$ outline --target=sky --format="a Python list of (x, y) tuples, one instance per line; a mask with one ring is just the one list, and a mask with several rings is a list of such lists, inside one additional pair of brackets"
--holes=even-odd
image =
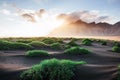
[(0, 37), (33, 37), (44, 36), (48, 34), (53, 30), (61, 25), (65, 22), (64, 19), (58, 19), (63, 17), (69, 19), (69, 21), (74, 21), (80, 19), (88, 23), (93, 22), (99, 23), (100, 22), (106, 22), (110, 24), (113, 24), (119, 21), (120, 21), (120, 13), (119, 15), (120, 7), (120, 0), (0, 0)]

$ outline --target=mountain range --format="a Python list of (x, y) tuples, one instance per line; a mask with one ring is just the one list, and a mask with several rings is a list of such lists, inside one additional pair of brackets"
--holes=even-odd
[(49, 34), (48, 35), (48, 36), (57, 37), (69, 37), (78, 36), (76, 37), (83, 36), (120, 36), (120, 22), (114, 23), (116, 24), (101, 23), (97, 23), (93, 22), (91, 23), (87, 23), (81, 20), (77, 20), (77, 21), (66, 24), (64, 24), (59, 27), (55, 29)]

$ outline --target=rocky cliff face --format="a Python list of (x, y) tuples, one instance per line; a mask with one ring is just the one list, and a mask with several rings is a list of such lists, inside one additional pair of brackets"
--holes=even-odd
[(94, 23), (87, 23), (80, 20), (77, 21), (72, 23), (66, 24), (64, 24), (52, 31), (48, 36), (54, 36), (52, 37), (60, 36), (58, 37), (67, 36), (72, 36), (70, 37), (75, 36), (120, 36), (120, 22), (117, 23), (113, 25), (106, 23), (97, 23), (97, 24), (93, 22)]

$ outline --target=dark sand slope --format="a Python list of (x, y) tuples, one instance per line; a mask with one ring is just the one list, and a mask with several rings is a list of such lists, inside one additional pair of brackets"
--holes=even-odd
[(111, 52), (111, 47), (107, 46), (102, 46), (98, 44), (93, 44), (93, 46), (81, 46), (89, 49), (93, 52), (92, 54), (82, 55), (70, 55), (60, 54), (63, 52), (50, 51), (51, 55), (48, 57), (39, 57), (29, 58), (24, 56), (25, 51), (1, 51), (0, 54), (0, 80), (18, 80), (18, 78), (21, 72), (27, 69), (33, 65), (38, 63), (42, 60), (52, 58), (64, 59), (68, 59), (78, 61), (83, 60), (87, 62), (88, 62), (88, 64), (80, 66), (78, 66), (79, 70), (78, 71), (77, 78), (76, 76), (75, 80), (115, 80), (117, 72), (117, 67), (120, 62), (120, 55), (119, 53)]

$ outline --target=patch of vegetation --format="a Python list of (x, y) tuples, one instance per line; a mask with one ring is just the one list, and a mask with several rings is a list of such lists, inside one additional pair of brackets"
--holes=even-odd
[(27, 43), (33, 42), (30, 40), (18, 40), (15, 42)]
[(60, 50), (64, 49), (64, 45), (60, 43), (56, 42), (58, 43), (54, 43), (50, 45), (51, 48), (55, 50)]
[(70, 48), (65, 50), (64, 53), (67, 54), (85, 54), (92, 53), (90, 51), (84, 48), (76, 47), (72, 47)]
[(107, 41), (103, 40), (100, 41), (101, 45), (107, 45)]
[(120, 80), (120, 66), (119, 64), (118, 69), (117, 80)]
[(56, 42), (63, 43), (62, 39), (57, 38), (59, 39), (55, 38), (45, 38), (41, 41), (47, 44), (58, 43)]
[(41, 41), (47, 44), (51, 44), (55, 42), (53, 39), (46, 38)]
[(68, 45), (73, 46), (77, 46), (79, 45), (75, 43), (74, 39), (71, 40), (71, 41), (66, 44)]
[(114, 42), (114, 46), (119, 46), (120, 48), (120, 43), (118, 42)]
[(29, 57), (38, 56), (48, 56), (49, 55), (47, 51), (43, 50), (31, 50), (26, 52), (26, 56), (31, 56)]
[(23, 43), (13, 42), (12, 44), (11, 51), (12, 49), (17, 50), (29, 50), (34, 48), (28, 44)]
[(12, 48), (12, 43), (8, 41), (0, 41), (0, 50), (10, 50), (11, 46)]
[(76, 41), (80, 39), (75, 38), (71, 38), (71, 41)]
[(16, 42), (4, 41), (0, 41), (0, 50), (28, 50), (33, 49), (33, 47), (27, 44), (23, 43)]
[(72, 47), (69, 45), (64, 45), (65, 49), (68, 49)]
[(112, 51), (120, 53), (120, 47), (118, 46), (113, 46)]
[(47, 44), (43, 42), (36, 41), (32, 41), (32, 42), (28, 44), (32, 46), (35, 48), (44, 48), (48, 47), (48, 44)]
[(92, 45), (92, 41), (89, 39), (83, 39), (82, 42), (83, 45), (90, 46)]
[(75, 62), (77, 61), (66, 60), (50, 59), (49, 60), (45, 60), (43, 61), (39, 64), (35, 65), (28, 70), (23, 72), (20, 76), (21, 79), (19, 80), (72, 80), (73, 77), (75, 77), (75, 71), (77, 71), (77, 65), (80, 65), (85, 64), (87, 63), (83, 61)]

